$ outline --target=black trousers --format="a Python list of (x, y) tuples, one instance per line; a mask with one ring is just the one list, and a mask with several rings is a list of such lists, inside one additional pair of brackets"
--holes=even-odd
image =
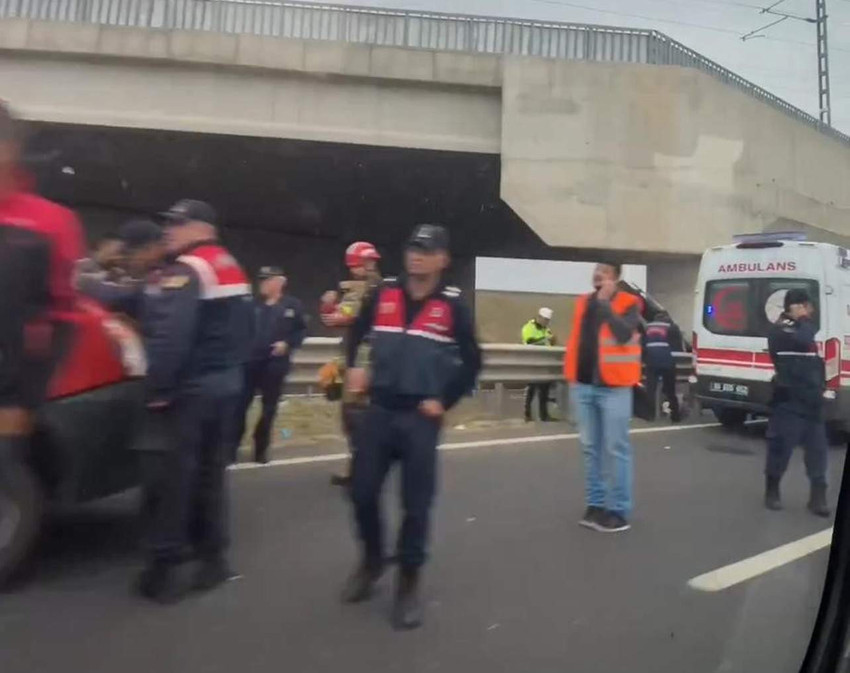
[(418, 568), (425, 563), (431, 507), (436, 488), (437, 456), (437, 444), (441, 426), (439, 422), (425, 417), (417, 410), (390, 410), (372, 404), (366, 411), (362, 423), (355, 434), (355, 449), (353, 458), (351, 494), (356, 524), (365, 559), (372, 563), (379, 563), (384, 557), (384, 526), (380, 503), (383, 484), (393, 463), (397, 461), (401, 464), (401, 495), (403, 518), (397, 541), (397, 558), (403, 568)]
[(239, 406), (237, 410), (231, 446), (230, 460), (235, 463), (239, 446), (245, 431), (246, 415), (255, 394), (259, 393), (261, 400), (261, 415), (253, 431), (254, 457), (257, 461), (266, 460), (275, 418), (289, 368), (289, 360), (272, 359), (250, 363), (245, 367), (244, 386)]
[(226, 444), (238, 397), (237, 383), (241, 376), (235, 369), (232, 379), (219, 381), (219, 386), (187, 395), (178, 399), (166, 411), (150, 411), (146, 424), (146, 446), (141, 455), (143, 486), (142, 516), (149, 562), (178, 563), (192, 553), (205, 559), (221, 555), (228, 545), (226, 476), (227, 454)]
[(773, 409), (770, 417), (766, 436), (767, 440), (766, 476), (780, 480), (787, 469), (791, 457), (795, 448), (802, 445), (804, 451), (804, 461), (807, 474), (812, 484), (823, 485), (827, 484), (828, 443), (824, 421), (819, 418), (810, 418), (801, 416), (794, 411), (779, 405)]
[(657, 416), (656, 399), (658, 380), (661, 379), (662, 385), (662, 391), (670, 406), (671, 418), (675, 423), (681, 420), (681, 413), (677, 395), (676, 394), (676, 367), (662, 368), (654, 368), (648, 367), (646, 371), (646, 385), (647, 395), (652, 406), (652, 420)]
[(549, 395), (552, 383), (546, 382), (544, 383), (532, 383), (527, 386), (525, 396), (525, 410), (524, 408), (525, 417), (530, 419), (532, 415), (531, 410), (532, 403), (536, 393), (538, 395), (539, 413), (540, 420), (544, 420), (549, 419), (548, 408)]

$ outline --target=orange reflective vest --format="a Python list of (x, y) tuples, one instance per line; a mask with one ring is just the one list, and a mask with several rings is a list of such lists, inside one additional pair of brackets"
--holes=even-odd
[[(618, 342), (609, 326), (606, 322), (601, 322), (598, 338), (598, 367), (601, 383), (614, 387), (634, 386), (641, 380), (641, 348), (639, 335), (636, 329), (629, 341), (623, 344)], [(566, 350), (564, 362), (564, 377), (571, 382), (577, 382), (579, 354), (582, 322), (586, 311), (588, 301), (592, 294), (581, 296), (576, 305), (572, 330)], [(625, 292), (617, 292), (611, 299), (611, 311), (618, 315), (623, 315), (636, 305), (640, 308), (641, 302), (640, 298)]]

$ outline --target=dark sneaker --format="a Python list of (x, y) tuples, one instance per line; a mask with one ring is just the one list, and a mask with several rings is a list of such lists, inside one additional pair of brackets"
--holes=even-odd
[(348, 474), (333, 474), (331, 477), (331, 484), (335, 486), (346, 487), (350, 486), (351, 480), (351, 476)]
[(374, 590), (374, 585), (383, 573), (383, 563), (378, 563), (364, 562), (359, 565), (352, 575), (348, 578), (342, 592), (341, 597), (342, 602), (347, 603), (357, 603), (365, 601), (372, 597)]
[(185, 596), (189, 588), (180, 575), (176, 564), (162, 564), (156, 563), (143, 570), (138, 577), (133, 587), (135, 593), (144, 598), (162, 604), (170, 604), (178, 602)]
[(625, 518), (617, 513), (608, 511), (602, 514), (596, 522), (593, 528), (599, 532), (610, 533), (622, 532), (630, 529), (631, 526)]
[(594, 529), (604, 513), (604, 509), (597, 506), (588, 506), (583, 516), (578, 523), (581, 526)]
[(420, 627), (423, 622), (423, 609), (419, 589), (419, 569), (403, 569), (399, 571), (395, 598), (392, 613), (392, 622), (395, 629), (402, 630), (410, 630)]

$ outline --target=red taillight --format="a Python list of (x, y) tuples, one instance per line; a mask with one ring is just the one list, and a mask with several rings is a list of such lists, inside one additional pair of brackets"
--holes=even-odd
[(841, 370), (841, 346), (840, 341), (836, 338), (831, 338), (826, 341), (824, 345), (824, 358), (826, 385), (827, 389), (837, 390), (840, 386)]

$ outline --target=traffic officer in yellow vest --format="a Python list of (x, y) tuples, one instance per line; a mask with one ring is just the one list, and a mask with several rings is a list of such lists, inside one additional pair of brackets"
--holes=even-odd
[(611, 263), (601, 263), (595, 267), (593, 278), (594, 292), (580, 297), (576, 305), (572, 330), (566, 350), (564, 370), (565, 377), (571, 384), (570, 398), (574, 401), (584, 458), (586, 511), (579, 524), (601, 532), (621, 532), (631, 527), (628, 520), (632, 509), (632, 450), (629, 438), (629, 423), (632, 413), (632, 389), (641, 379), (641, 346), (638, 330), (643, 300), (632, 294), (617, 289), (622, 266)]
[[(523, 327), (521, 335), (523, 344), (538, 346), (552, 346), (555, 342), (555, 337), (549, 326), (553, 313), (552, 308), (541, 307), (537, 316), (526, 323)], [(536, 392), (538, 396), (540, 421), (547, 422), (551, 420), (548, 413), (548, 405), (551, 382), (529, 383), (526, 390), (525, 401), (525, 422), (532, 421), (531, 407)]]

